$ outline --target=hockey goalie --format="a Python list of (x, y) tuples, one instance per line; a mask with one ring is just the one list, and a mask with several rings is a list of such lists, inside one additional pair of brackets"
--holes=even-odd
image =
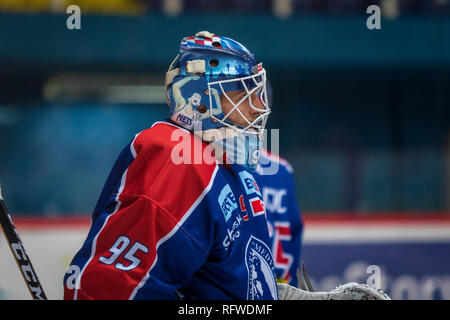
[(74, 257), (64, 279), (64, 299), (213, 299), (217, 300), (334, 299), (389, 299), (385, 294), (364, 285), (349, 283), (329, 292), (314, 292), (286, 284), (277, 284), (264, 204), (260, 189), (254, 176), (259, 159), (264, 129), (271, 110), (268, 101), (265, 68), (246, 47), (232, 39), (204, 31), (182, 39), (179, 52), (166, 73), (165, 84), (169, 109), (168, 118), (155, 123), (149, 128), (137, 134), (123, 150), (116, 161), (105, 184), (93, 213), (91, 228), (84, 243)]

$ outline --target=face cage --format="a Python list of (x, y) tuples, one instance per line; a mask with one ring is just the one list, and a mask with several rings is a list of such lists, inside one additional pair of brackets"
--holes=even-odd
[[(208, 92), (212, 93), (212, 86), (217, 85), (220, 87), (219, 97), (222, 93), (225, 97), (233, 106), (229, 112), (221, 119), (216, 117), (213, 113), (212, 105), (213, 101), (213, 95), (209, 94), (210, 105), (209, 110), (211, 118), (226, 126), (234, 129), (242, 133), (261, 134), (265, 127), (268, 116), (271, 111), (268, 102), (266, 83), (266, 72), (264, 68), (261, 71), (253, 75), (235, 79), (230, 79), (211, 82), (208, 82)], [(236, 103), (234, 103), (227, 93), (223, 86), (234, 82), (237, 83), (239, 87), (246, 91), (246, 95)], [(258, 117), (252, 121), (248, 120), (238, 108), (240, 104), (248, 99), (249, 105), (252, 109), (261, 113)], [(235, 111), (238, 112), (247, 124), (247, 126), (243, 127), (226, 119)], [(257, 96), (255, 97), (260, 100), (263, 106), (263, 109), (258, 108), (253, 105), (252, 98), (253, 94)]]

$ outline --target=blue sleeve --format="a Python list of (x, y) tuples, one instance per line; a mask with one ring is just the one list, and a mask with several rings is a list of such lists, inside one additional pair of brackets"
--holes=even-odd
[(287, 194), (287, 213), (289, 217), (291, 226), (291, 237), (292, 235), (291, 247), (293, 251), (294, 259), (290, 270), (291, 278), (290, 284), (296, 286), (297, 282), (296, 271), (300, 264), (301, 258), (302, 247), (303, 233), (303, 221), (300, 208), (297, 199), (296, 195), (296, 191), (294, 179), (291, 173), (286, 180)]

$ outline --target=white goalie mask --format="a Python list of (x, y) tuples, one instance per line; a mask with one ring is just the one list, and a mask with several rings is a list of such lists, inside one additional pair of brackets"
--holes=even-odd
[[(266, 70), (260, 65), (258, 65), (259, 71), (253, 75), (245, 77), (208, 82), (208, 87), (210, 103), (210, 108), (211, 118), (225, 126), (235, 129), (240, 133), (253, 134), (260, 134), (265, 127), (269, 115), (271, 111), (268, 102), (266, 82)], [(215, 95), (222, 96), (221, 110), (222, 112), (219, 117), (215, 114), (213, 99), (218, 99)], [(259, 114), (251, 119), (245, 115), (242, 106), (247, 103), (252, 114)], [(223, 102), (224, 102), (232, 107), (224, 108)], [(241, 93), (238, 96), (232, 94), (237, 92)], [(234, 122), (231, 118), (232, 114), (234, 117)]]

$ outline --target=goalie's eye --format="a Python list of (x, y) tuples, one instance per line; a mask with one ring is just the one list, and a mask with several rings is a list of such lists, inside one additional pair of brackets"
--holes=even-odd
[(240, 93), (236, 95), (234, 100), (235, 104), (238, 104), (247, 94), (247, 92), (245, 91), (244, 91), (240, 92)]

